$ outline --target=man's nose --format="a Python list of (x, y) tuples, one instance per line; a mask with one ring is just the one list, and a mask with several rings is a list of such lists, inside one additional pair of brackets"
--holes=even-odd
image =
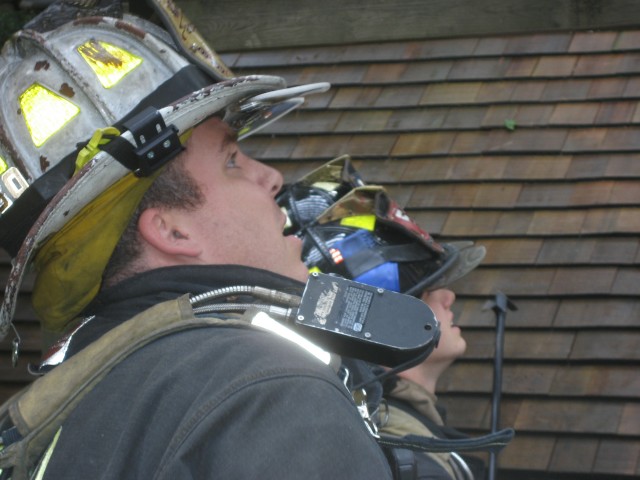
[(253, 169), (255, 173), (255, 179), (256, 183), (266, 189), (274, 197), (281, 189), (284, 183), (283, 175), (276, 169), (257, 160), (251, 158)]
[(444, 288), (446, 289), (443, 289), (444, 303), (448, 309), (452, 306), (455, 301), (456, 297), (455, 293), (451, 290)]

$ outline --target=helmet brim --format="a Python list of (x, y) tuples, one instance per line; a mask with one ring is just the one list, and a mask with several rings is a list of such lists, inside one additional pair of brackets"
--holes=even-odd
[(448, 286), (457, 280), (463, 277), (480, 265), (486, 255), (486, 248), (481, 245), (477, 245), (470, 241), (459, 241), (461, 242), (440, 243), (446, 252), (443, 266), (436, 272), (428, 277), (423, 279), (404, 293), (415, 296), (420, 296), (426, 290), (434, 290)]

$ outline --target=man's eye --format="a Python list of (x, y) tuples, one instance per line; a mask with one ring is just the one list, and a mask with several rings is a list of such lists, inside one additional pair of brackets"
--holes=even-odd
[(229, 168), (237, 168), (240, 166), (237, 164), (236, 157), (236, 153), (233, 153), (229, 158), (227, 161), (227, 165), (225, 165)]

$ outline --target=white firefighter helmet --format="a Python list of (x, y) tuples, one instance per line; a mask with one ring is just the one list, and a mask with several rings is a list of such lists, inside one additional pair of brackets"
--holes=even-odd
[[(190, 63), (176, 51), (169, 38), (136, 17), (126, 16), (121, 19), (102, 17), (82, 18), (44, 33), (26, 30), (17, 33), (4, 47), (0, 61), (0, 85), (3, 93), (0, 114), (0, 243), (14, 258), (0, 313), (0, 338), (4, 337), (11, 325), (17, 294), (24, 276), (37, 253), (38, 257), (69, 255), (72, 260), (79, 248), (84, 248), (94, 266), (85, 273), (71, 309), (67, 293), (62, 276), (58, 285), (35, 285), (33, 297), (40, 295), (65, 303), (36, 310), (46, 329), (57, 331), (94, 296), (100, 284), (100, 276), (126, 220), (160, 167), (182, 150), (182, 137), (193, 127), (214, 114), (222, 116), (243, 138), (300, 105), (304, 94), (327, 90), (329, 84), (324, 83), (288, 88), (281, 77), (255, 76), (233, 78), (220, 82), (219, 78)], [(73, 226), (82, 220), (92, 226), (80, 236)], [(92, 244), (97, 238), (111, 237), (107, 244)], [(39, 268), (47, 269), (47, 258), (39, 258)], [(73, 236), (72, 243), (60, 239)]]
[(82, 19), (47, 33), (23, 30), (14, 35), (3, 48), (0, 87), (4, 98), (0, 106), (0, 120), (3, 130), (0, 140), (0, 212), (6, 212), (32, 183), (49, 171), (74, 149), (76, 143), (89, 137), (99, 127), (110, 125), (125, 116), (148, 92), (152, 91), (189, 64), (176, 51), (154, 36), (145, 33), (133, 17), (128, 21), (103, 17), (97, 22), (95, 18)]

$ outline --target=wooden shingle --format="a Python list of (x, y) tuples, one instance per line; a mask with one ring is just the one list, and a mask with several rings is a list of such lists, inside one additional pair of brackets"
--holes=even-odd
[(559, 263), (574, 263), (583, 264), (588, 263), (591, 258), (596, 247), (596, 240), (594, 239), (583, 241), (579, 238), (573, 238), (571, 239), (551, 239), (545, 240), (540, 252), (537, 262), (542, 265), (551, 265)]
[[(568, 132), (565, 143), (562, 148), (564, 152), (577, 152), (586, 151), (588, 152), (600, 150), (611, 150), (604, 146), (604, 142), (609, 132), (609, 128), (587, 128), (579, 130), (575, 130)], [(620, 148), (615, 148), (615, 150), (620, 150)]]
[(590, 439), (570, 438), (559, 438), (556, 443), (553, 454), (551, 458), (550, 468), (558, 472), (589, 473), (592, 471), (599, 444), (597, 440)]
[(472, 54), (479, 56), (496, 55), (503, 55), (509, 43), (509, 37), (498, 37), (492, 36), (490, 37), (482, 37), (477, 39), (476, 46)]
[(639, 457), (638, 452), (640, 449), (640, 441), (629, 442), (613, 439), (605, 439), (601, 441), (596, 457), (593, 472), (603, 474), (638, 475), (638, 461)]
[(567, 50), (569, 52), (584, 52), (609, 51), (614, 47), (619, 36), (616, 32), (608, 32), (577, 32), (573, 34), (571, 42)]
[(392, 115), (392, 111), (377, 111), (373, 112), (365, 111), (358, 111), (354, 112), (345, 112), (339, 116), (339, 120), (334, 125), (324, 130), (333, 130), (337, 132), (370, 131), (384, 131)]
[(620, 50), (635, 49), (638, 44), (637, 42), (640, 40), (640, 32), (632, 30), (628, 31), (622, 31), (618, 33), (618, 36), (611, 50)]
[[(570, 396), (633, 397), (640, 396), (640, 378), (632, 372), (636, 369), (630, 366), (580, 365), (573, 366), (555, 370), (555, 375), (550, 389), (548, 393), (555, 396)], [(637, 412), (632, 411), (631, 405), (626, 405), (622, 416), (632, 419)], [(631, 424), (621, 421), (621, 428), (628, 428), (628, 433), (637, 429), (631, 425), (638, 425), (639, 423)]]
[[(364, 106), (374, 105), (381, 93), (381, 89), (376, 87), (370, 87), (366, 89), (361, 89), (350, 87), (343, 87), (338, 89), (334, 90), (333, 98), (330, 104), (330, 108), (346, 108), (353, 107), (357, 105)], [(408, 91), (418, 98), (422, 95), (423, 88), (419, 86), (417, 94), (412, 92), (407, 88), (399, 88), (394, 96), (398, 96), (398, 102), (402, 104), (403, 94), (406, 96)], [(410, 101), (409, 105), (414, 105), (418, 101)], [(411, 98), (412, 95), (407, 95)]]
[(445, 154), (449, 152), (456, 137), (453, 133), (424, 133), (420, 134), (405, 134), (399, 135), (396, 143), (390, 153), (392, 156), (401, 156), (421, 154)]
[(430, 81), (443, 81), (447, 79), (455, 63), (453, 60), (445, 60), (441, 61), (419, 62), (408, 64), (406, 66), (406, 70), (404, 75), (402, 81), (412, 83), (418, 81), (422, 82), (426, 79)]
[[(519, 106), (518, 106), (516, 115), (512, 117), (505, 117), (505, 120), (513, 118), (513, 119), (517, 119), (517, 126), (534, 126), (548, 124), (554, 109), (553, 105), (545, 104), (524, 104)], [(499, 126), (504, 126), (504, 122), (503, 124)]]
[(636, 123), (640, 120), (637, 116), (637, 105), (629, 102), (621, 102), (608, 102), (601, 105), (598, 112), (595, 122), (599, 124), (626, 124), (632, 122)]
[(625, 207), (623, 208), (598, 208), (589, 210), (586, 215), (582, 229), (582, 233), (588, 234), (591, 233), (607, 233), (611, 234), (620, 233), (640, 233), (640, 218), (638, 215), (640, 212), (640, 208), (632, 207)]
[(611, 98), (616, 99), (623, 96), (628, 83), (628, 79), (624, 77), (615, 77), (611, 78), (599, 78), (592, 81), (588, 96), (591, 99), (602, 99)]
[(553, 113), (549, 119), (549, 124), (566, 125), (568, 124), (573, 125), (581, 124), (588, 125), (592, 125), (600, 109), (600, 103), (560, 103), (555, 106)]
[(405, 78), (405, 74), (407, 67), (407, 63), (400, 63), (392, 64), (386, 63), (384, 64), (376, 64), (369, 67), (363, 77), (361, 82), (370, 84), (383, 83), (388, 83), (393, 82), (398, 83), (400, 79)]
[(392, 130), (404, 131), (427, 130), (436, 130), (442, 126), (449, 112), (446, 108), (433, 108), (429, 109), (413, 109), (409, 111), (392, 111), (391, 115), (387, 124), (387, 127)]
[(629, 268), (619, 269), (618, 271), (612, 288), (615, 293), (621, 295), (637, 295), (637, 285), (639, 285), (640, 279), (640, 269), (636, 267), (634, 268)]
[(548, 288), (547, 293), (552, 295), (556, 295), (560, 293), (567, 295), (592, 295), (613, 293), (613, 283), (617, 273), (617, 269), (613, 267), (584, 267), (580, 268), (558, 268)]
[(514, 36), (510, 39), (507, 47), (504, 53), (511, 54), (544, 54), (561, 53), (566, 52), (572, 40), (572, 35), (568, 33), (555, 33), (551, 34), (535, 34), (523, 36)]
[(525, 431), (545, 431), (554, 430), (568, 433), (585, 432), (608, 434), (615, 434), (622, 414), (623, 404), (619, 402), (615, 402), (576, 400), (550, 400), (528, 399), (523, 401), (513, 428)]
[(612, 331), (581, 331), (576, 334), (575, 343), (570, 354), (572, 359), (587, 360), (640, 360), (640, 349), (637, 348), (640, 343), (640, 333), (632, 331), (616, 330)]
[(638, 138), (640, 130), (640, 127), (613, 127), (606, 130), (606, 135), (603, 139), (601, 148), (612, 151), (637, 151), (640, 147), (640, 139)]
[(503, 177), (505, 180), (516, 179), (529, 179), (533, 180), (542, 179), (553, 179), (564, 178), (572, 162), (572, 157), (563, 155), (513, 155), (507, 157), (509, 161)]
[(636, 253), (640, 247), (640, 242), (638, 238), (615, 238), (597, 239), (595, 243), (595, 247), (589, 262), (593, 264), (604, 264), (637, 265)]
[(361, 156), (375, 158), (388, 158), (392, 153), (399, 140), (397, 135), (393, 134), (378, 134), (380, 135), (358, 136), (352, 136), (341, 153), (348, 152), (356, 157)]
[[(505, 101), (520, 102), (534, 102), (541, 101), (547, 87), (548, 83), (543, 81), (538, 81), (531, 80), (527, 81), (521, 81), (512, 86), (512, 95)], [(505, 86), (509, 86), (508, 82)]]
[(571, 75), (574, 71), (579, 60), (579, 57), (574, 55), (561, 55), (557, 56), (549, 56), (541, 58), (540, 59), (531, 75), (533, 77), (551, 77), (558, 76), (563, 77)]
[(452, 145), (449, 152), (453, 155), (460, 155), (479, 154), (487, 150), (491, 140), (491, 136), (483, 131), (464, 131), (456, 134)]
[[(413, 107), (419, 105), (422, 98), (423, 98), (426, 87), (422, 85), (416, 86), (411, 85), (407, 86), (399, 86), (390, 90), (388, 88), (377, 90), (373, 88), (368, 88), (369, 97), (373, 99), (375, 91), (379, 92), (373, 103), (374, 106), (383, 107), (393, 107), (398, 104), (407, 107)], [(357, 107), (363, 105), (360, 101), (354, 102), (354, 106)]]
[(637, 320), (640, 316), (640, 300), (636, 298), (622, 300), (614, 297), (610, 298), (590, 298), (582, 300), (563, 300), (560, 304), (559, 309), (553, 323), (557, 328), (601, 327), (605, 326), (614, 327), (632, 327), (637, 325)]
[(469, 103), (472, 101), (476, 103), (486, 105), (486, 104), (508, 102), (515, 94), (515, 90), (519, 84), (505, 81), (495, 81), (491, 82), (485, 82), (481, 84), (474, 84), (472, 83), (468, 86), (472, 87), (474, 86), (477, 90), (477, 94)]
[(539, 62), (538, 57), (514, 57), (509, 61), (509, 66), (504, 75), (505, 78), (525, 78), (530, 77), (536, 68)]
[[(633, 435), (637, 436), (640, 430), (640, 405), (637, 403), (630, 403), (625, 405), (618, 428), (618, 433), (621, 435)], [(634, 389), (633, 396), (637, 397), (638, 393)]]
[(500, 456), (500, 465), (504, 468), (508, 468), (539, 471), (546, 471), (549, 467), (555, 446), (555, 439), (548, 437), (517, 435)]
[(459, 83), (441, 83), (429, 85), (420, 101), (420, 105), (444, 105), (451, 104), (474, 103), (479, 92), (483, 85), (481, 82), (461, 82)]
[(335, 136), (333, 141), (327, 142), (325, 137), (319, 137), (302, 137), (298, 139), (295, 149), (292, 151), (291, 158), (298, 158), (302, 159), (312, 157), (317, 157), (329, 159), (337, 157), (347, 151), (347, 146), (350, 140), (350, 136)]
[[(505, 334), (504, 347), (504, 357), (511, 359), (523, 359), (536, 360), (540, 359), (551, 360), (557, 360), (568, 359), (572, 350), (572, 345), (575, 340), (575, 334), (570, 331), (566, 331), (550, 334), (543, 331), (533, 331), (511, 330)], [(493, 357), (495, 348), (495, 336), (493, 331), (478, 331), (465, 328), (465, 336), (467, 343), (467, 351), (464, 358), (473, 359), (485, 359)]]
[(592, 81), (585, 79), (579, 79), (575, 80), (563, 80), (543, 81), (539, 82), (543, 92), (539, 99), (548, 102), (557, 102), (576, 101), (589, 99), (588, 94), (592, 85)]
[(483, 107), (464, 107), (460, 108), (452, 108), (448, 110), (446, 117), (441, 126), (442, 129), (457, 129), (474, 128), (482, 121), (486, 114), (486, 109)]
[(472, 55), (478, 43), (479, 38), (454, 38), (449, 40), (443, 39), (444, 40), (437, 39), (426, 41), (422, 43), (421, 52), (421, 58), (445, 58), (459, 56), (468, 56)]
[(463, 157), (449, 157), (446, 162), (450, 164), (450, 179), (466, 180), (473, 179), (477, 180), (482, 178), (487, 180), (504, 178), (506, 174), (505, 171), (508, 167), (509, 161), (509, 157), (469, 156)]
[(496, 58), (477, 58), (456, 60), (449, 72), (447, 80), (452, 81), (483, 79), (492, 79), (498, 76), (504, 76), (509, 67), (509, 61), (502, 57)]
[(609, 53), (607, 54), (601, 54), (585, 55), (581, 56), (575, 68), (575, 75), (605, 75), (627, 70), (620, 64), (628, 58), (636, 55), (613, 54)]

